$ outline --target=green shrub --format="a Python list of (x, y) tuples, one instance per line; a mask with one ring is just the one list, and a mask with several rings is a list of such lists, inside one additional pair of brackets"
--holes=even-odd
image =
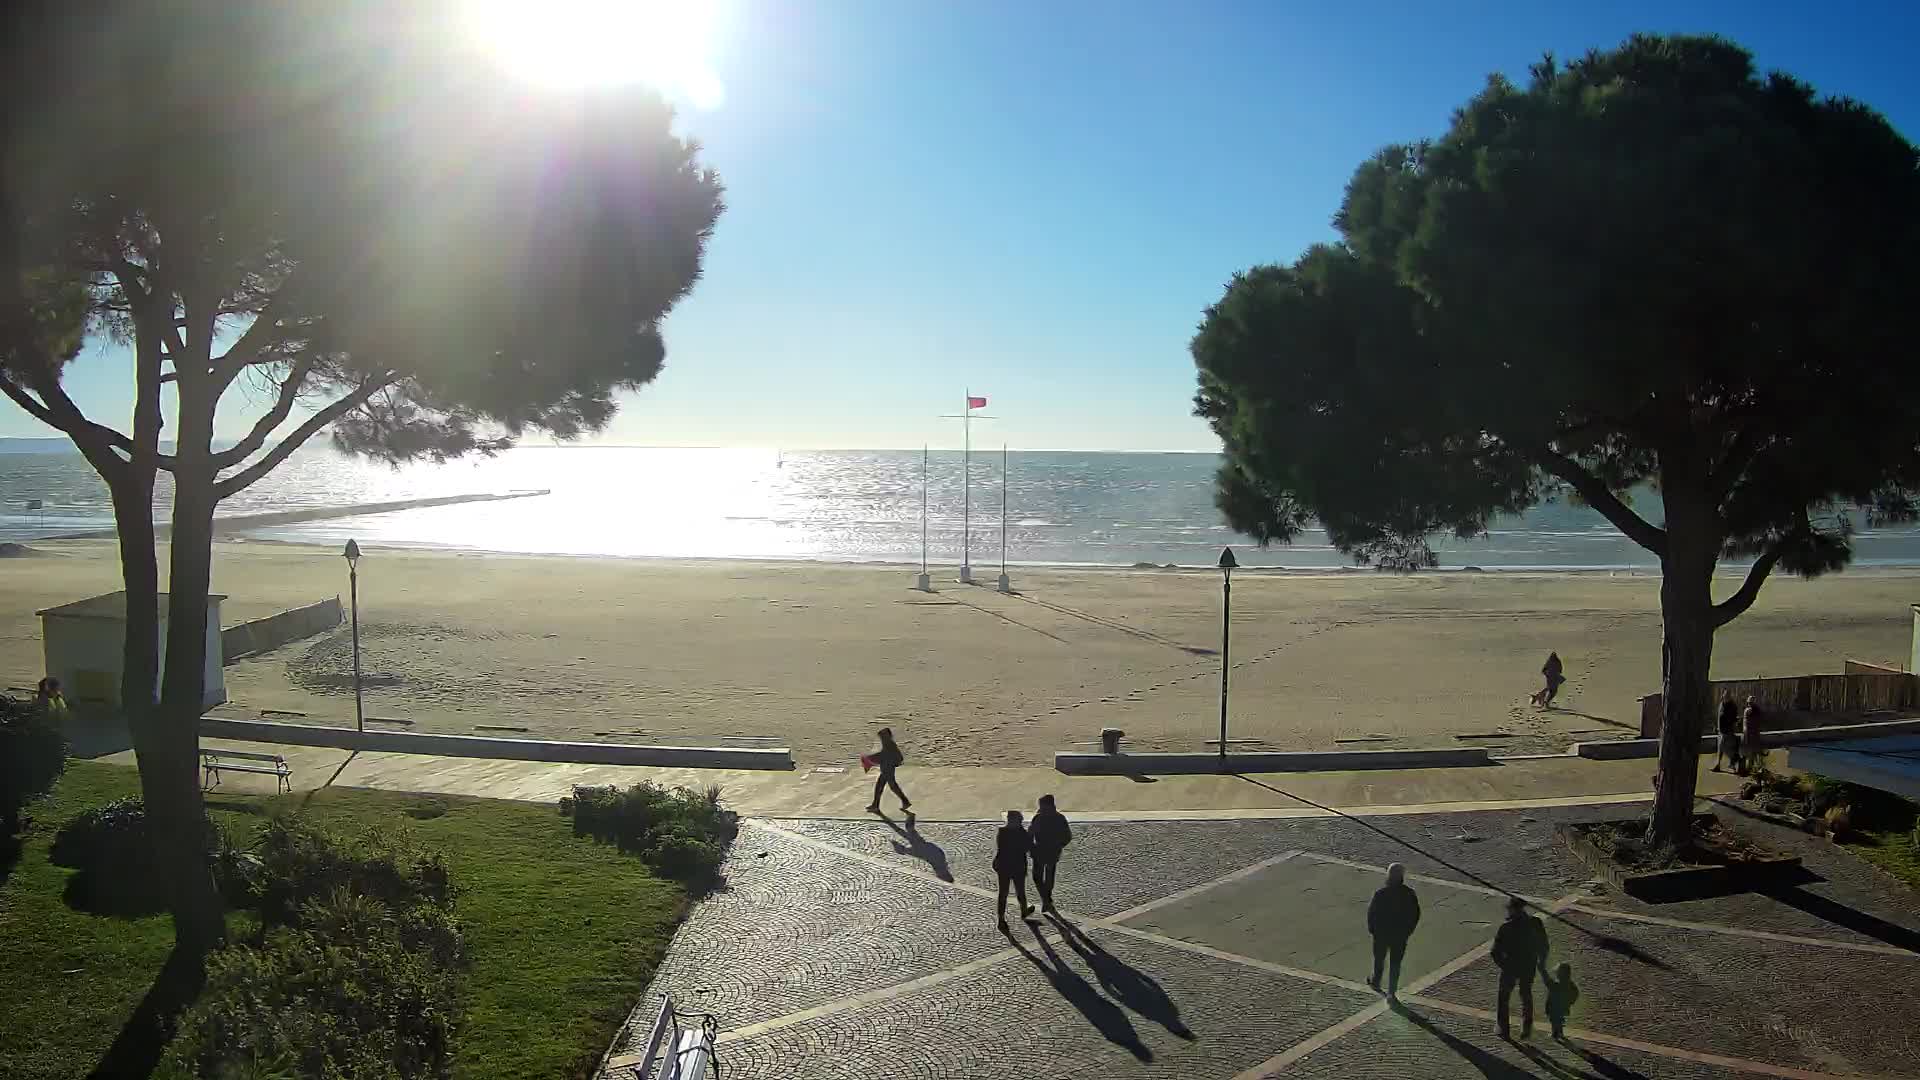
[(178, 1034), (158, 1075), (223, 1080), (227, 1077), (288, 1075), (325, 1080), (445, 1078), (451, 1074), (452, 1043), (459, 1010), (454, 973), (425, 955), (409, 949), (391, 932), (378, 932), (352, 943), (335, 942), (319, 932), (283, 927), (271, 929), (259, 944), (225, 948), (209, 958), (206, 988), (179, 1021)]
[(685, 788), (667, 789), (646, 781), (623, 790), (615, 786), (574, 788), (572, 798), (560, 800), (561, 813), (572, 818), (574, 834), (617, 845), (624, 852), (639, 856), (658, 875), (697, 887), (705, 886), (717, 877), (727, 847), (738, 833), (737, 815), (721, 806), (721, 790), (714, 785), (699, 793)]
[(455, 1023), (459, 1015), (457, 970), (465, 961), (464, 939), (452, 912), (454, 891), (442, 861), (387, 832), (338, 836), (295, 817), (273, 820), (261, 836), (257, 894), (264, 921), (259, 938), (224, 949), (209, 961), (207, 989), (181, 1020), (177, 1037), (158, 1075), (173, 1080), (294, 1077), (334, 1080), (442, 1078), (449, 1075)]
[[(133, 795), (85, 810), (69, 819), (55, 835), (49, 859), (57, 865), (79, 870), (68, 886), (68, 901), (82, 910), (135, 915), (157, 912), (166, 908), (165, 885), (177, 871), (158, 855), (142, 799)], [(250, 858), (234, 847), (225, 831), (204, 814), (202, 820), (205, 849), (212, 872), (229, 902), (244, 902), (253, 878)]]
[(66, 765), (68, 746), (64, 732), (31, 705), (0, 695), (0, 837), (10, 837), (20, 829), (20, 812), (30, 801), (48, 792), (63, 773)]
[(295, 815), (273, 819), (262, 833), (257, 846), (259, 864), (258, 904), (264, 920), (273, 925), (297, 924), (303, 904), (315, 900), (327, 900), (340, 891), (379, 902), (394, 911), (404, 911), (422, 903), (451, 908), (454, 893), (443, 861), (438, 854), (424, 851), (392, 833), (373, 829), (350, 837), (328, 833)]

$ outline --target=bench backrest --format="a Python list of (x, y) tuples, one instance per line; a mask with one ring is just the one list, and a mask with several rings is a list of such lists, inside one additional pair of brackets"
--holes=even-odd
[(251, 760), (284, 764), (284, 759), (282, 755), (242, 751), (215, 749), (202, 749), (203, 758), (227, 758)]

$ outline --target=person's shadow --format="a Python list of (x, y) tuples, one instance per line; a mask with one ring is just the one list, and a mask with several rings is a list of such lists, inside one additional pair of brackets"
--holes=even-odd
[(1047, 958), (1043, 961), (1010, 933), (1008, 937), (1013, 946), (1046, 977), (1059, 995), (1073, 1006), (1109, 1041), (1127, 1050), (1141, 1063), (1154, 1060), (1153, 1052), (1144, 1044), (1123, 1009), (1104, 997), (1080, 976), (1061, 961), (1051, 942), (1036, 928), (1036, 941)]
[(1405, 1004), (1392, 1005), (1393, 1011), (1428, 1033), (1475, 1068), (1482, 1076), (1494, 1080), (1518, 1080), (1542, 1075), (1559, 1080), (1648, 1080), (1645, 1076), (1623, 1068), (1584, 1048), (1566, 1044), (1599, 1070), (1599, 1075), (1566, 1066), (1554, 1059), (1538, 1047), (1524, 1041), (1513, 1041), (1513, 1045), (1544, 1072), (1537, 1072), (1508, 1061), (1448, 1032)]
[(922, 836), (917, 830), (915, 814), (909, 812), (904, 815), (904, 827), (883, 813), (878, 816), (901, 837), (893, 842), (895, 851), (925, 862), (940, 880), (951, 883), (954, 879), (943, 848)]
[(1056, 913), (1050, 917), (1060, 929), (1064, 941), (1088, 964), (1106, 993), (1128, 1009), (1153, 1021), (1181, 1039), (1193, 1041), (1198, 1038), (1180, 1019), (1178, 1007), (1157, 981), (1108, 952), (1076, 926)]

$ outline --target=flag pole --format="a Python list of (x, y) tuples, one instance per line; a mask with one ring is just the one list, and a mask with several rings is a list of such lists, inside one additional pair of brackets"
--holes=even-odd
[(932, 592), (928, 567), (928, 465), (930, 453), (929, 447), (923, 443), (922, 484), (922, 569), (916, 581), (916, 588), (923, 592)]
[(997, 582), (997, 590), (1002, 593), (1011, 593), (1010, 580), (1007, 571), (1007, 531), (1008, 509), (1008, 457), (1007, 444), (1003, 443), (1003, 453), (1001, 545), (1000, 573)]
[(970, 430), (972, 397), (970, 389), (965, 389), (963, 399), (963, 556), (958, 580), (964, 584), (972, 584), (970, 560)]

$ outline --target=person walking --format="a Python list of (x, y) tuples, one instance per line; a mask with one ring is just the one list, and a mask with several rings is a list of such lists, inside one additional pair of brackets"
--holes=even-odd
[(1563, 962), (1558, 966), (1555, 977), (1545, 978), (1547, 993), (1546, 1008), (1552, 1029), (1553, 1039), (1565, 1040), (1564, 1026), (1573, 1005), (1578, 999), (1579, 991), (1572, 978), (1570, 963)]
[(1536, 971), (1544, 975), (1548, 943), (1545, 927), (1540, 918), (1526, 914), (1524, 899), (1513, 895), (1508, 902), (1507, 918), (1497, 931), (1492, 946), (1491, 955), (1499, 970), (1497, 1022), (1501, 1038), (1510, 1039), (1509, 1004), (1513, 990), (1519, 988), (1522, 1007), (1522, 1039), (1531, 1037), (1533, 1021), (1533, 982)]
[(1533, 695), (1533, 702), (1538, 707), (1545, 708), (1550, 707), (1560, 687), (1566, 681), (1562, 662), (1556, 652), (1551, 651), (1541, 670), (1544, 680), (1544, 687)]
[(1749, 774), (1763, 765), (1764, 748), (1761, 741), (1763, 714), (1756, 698), (1749, 695), (1742, 716), (1743, 726), (1741, 750), (1744, 771)]
[(1725, 771), (1720, 767), (1723, 759), (1734, 772), (1743, 772), (1741, 756), (1739, 729), (1740, 721), (1739, 710), (1730, 695), (1721, 702), (1718, 718), (1718, 742), (1714, 772)]
[(1056, 878), (1058, 861), (1065, 847), (1071, 843), (1071, 830), (1067, 819), (1056, 809), (1054, 795), (1041, 795), (1029, 832), (1032, 851), (1032, 876), (1043, 910), (1048, 913), (1054, 913), (1053, 891)]
[(1408, 942), (1420, 919), (1420, 907), (1416, 893), (1404, 883), (1405, 867), (1394, 862), (1387, 869), (1386, 884), (1375, 892), (1367, 910), (1367, 926), (1373, 941), (1373, 965), (1368, 985), (1379, 992), (1383, 961), (1390, 960), (1386, 995), (1389, 1001), (1397, 1003), (1397, 987), (1403, 959)]
[(1024, 884), (1031, 841), (1019, 810), (1008, 810), (1005, 824), (998, 830), (993, 865), (998, 878), (998, 925), (1002, 932), (1008, 932), (1005, 911), (1010, 886), (1016, 894), (1021, 908), (1023, 919), (1031, 918), (1033, 907), (1028, 903)]
[(872, 803), (865, 809), (873, 814), (880, 812), (880, 800), (884, 791), (890, 787), (900, 801), (902, 811), (908, 811), (912, 804), (897, 782), (896, 770), (904, 762), (904, 756), (890, 728), (884, 727), (877, 732), (881, 747), (874, 753), (865, 757), (862, 761), (869, 761), (880, 770), (875, 783)]

